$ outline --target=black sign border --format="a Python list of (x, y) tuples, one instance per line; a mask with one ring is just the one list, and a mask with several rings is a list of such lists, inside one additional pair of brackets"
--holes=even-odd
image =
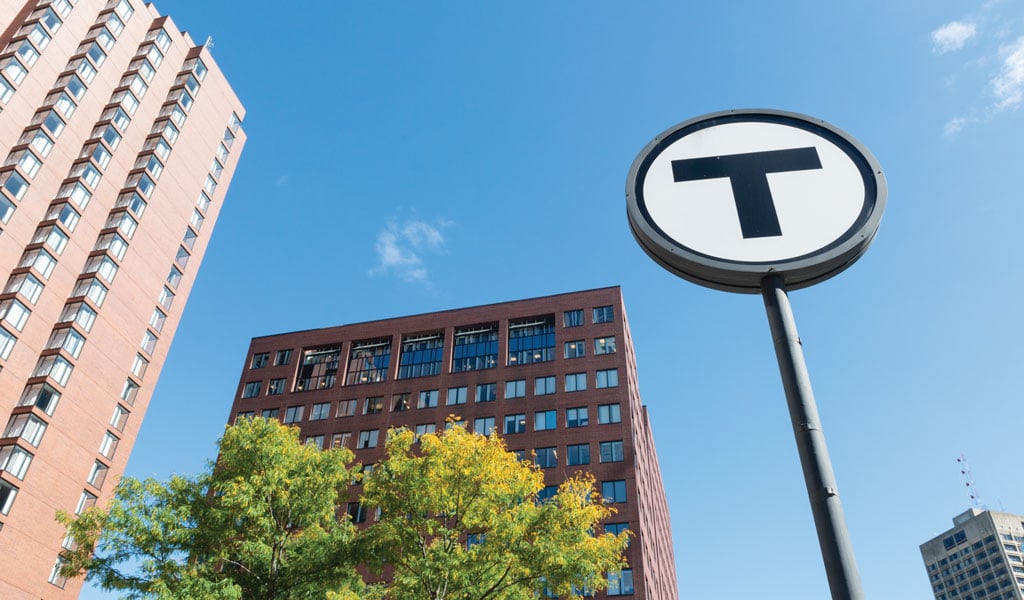
[[(651, 141), (639, 154), (631, 166), (627, 180), (627, 214), (633, 235), (647, 254), (666, 269), (685, 279), (710, 288), (741, 293), (760, 293), (761, 280), (769, 274), (781, 276), (789, 289), (799, 289), (825, 280), (846, 269), (864, 253), (876, 234), (885, 206), (887, 191), (884, 175), (875, 157), (852, 136), (824, 121), (796, 113), (766, 109), (742, 109), (712, 113), (682, 122), (668, 129)], [(709, 127), (738, 122), (775, 123), (802, 129), (827, 140), (845, 153), (856, 165), (864, 183), (865, 195), (860, 214), (849, 229), (828, 245), (809, 253), (780, 261), (740, 261), (713, 256), (693, 250), (668, 235), (650, 216), (643, 195), (643, 185), (650, 165), (666, 148), (682, 138)]]

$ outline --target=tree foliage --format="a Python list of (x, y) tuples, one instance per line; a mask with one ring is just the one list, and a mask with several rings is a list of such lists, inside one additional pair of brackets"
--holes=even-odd
[(78, 547), (64, 553), (66, 575), (77, 575), (88, 569), (88, 577), (106, 589), (124, 592), (128, 598), (277, 599), (324, 598), (328, 589), (337, 592), (339, 598), (359, 596), (352, 591), (362, 589), (351, 556), (355, 528), (345, 519), (338, 520), (335, 508), (343, 502), (353, 473), (351, 452), (344, 449), (321, 450), (298, 442), (298, 429), (281, 426), (276, 420), (250, 419), (228, 428), (221, 440), (219, 461), (198, 478), (173, 477), (167, 482), (126, 478), (120, 482), (108, 509), (91, 508), (76, 519), (63, 513), (57, 517), (69, 526), (69, 535)]
[[(606, 587), (605, 574), (626, 567), (622, 556), (629, 534), (599, 533), (599, 523), (613, 512), (594, 491), (592, 477), (584, 473), (561, 484), (555, 497), (540, 501), (544, 475), (529, 462), (517, 460), (498, 437), (469, 434), (461, 427), (417, 439), (408, 429), (391, 430), (386, 446), (386, 458), (364, 477), (364, 506), (381, 509), (380, 518), (359, 533), (339, 507), (345, 506), (347, 490), (360, 471), (348, 449), (319, 450), (316, 446), (299, 444), (297, 428), (281, 426), (276, 420), (246, 419), (225, 430), (217, 463), (196, 478), (174, 477), (167, 481), (123, 479), (107, 509), (91, 508), (78, 517), (57, 515), (68, 527), (74, 550), (65, 551), (64, 575), (82, 575), (128, 598), (228, 600), (364, 600), (385, 597), (391, 600), (531, 600), (546, 592), (563, 597)], [(362, 583), (354, 564), (361, 563), (391, 582), (384, 585)]]
[(529, 600), (544, 592), (565, 598), (606, 587), (605, 573), (624, 568), (623, 551), (628, 542), (628, 534), (597, 533), (599, 522), (613, 512), (594, 491), (593, 478), (585, 472), (562, 483), (555, 497), (541, 502), (537, 496), (544, 486), (542, 473), (530, 463), (518, 460), (495, 434), (489, 437), (472, 434), (457, 426), (442, 434), (425, 434), (418, 439), (408, 430), (392, 430), (386, 445), (387, 456), (364, 480), (363, 504), (382, 509), (380, 519), (365, 532), (365, 559), (378, 573), (390, 567), (391, 581), (387, 597), (395, 599), (464, 600)]

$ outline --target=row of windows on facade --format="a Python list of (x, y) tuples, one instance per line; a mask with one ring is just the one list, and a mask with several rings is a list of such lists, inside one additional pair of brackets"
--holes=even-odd
[[(116, 91), (91, 137), (96, 139), (85, 144), (80, 157), (84, 160), (75, 163), (47, 216), (47, 221), (57, 220), (54, 224), (40, 226), (31, 243), (39, 247), (27, 249), (18, 267), (33, 270), (45, 280), (49, 277), (80, 217), (79, 211), (85, 208), (122, 135), (139, 103), (129, 90)], [(146, 203), (138, 191), (130, 190), (120, 194), (116, 207), (128, 210), (112, 212), (105, 229), (115, 230), (101, 235), (93, 249), (103, 253), (90, 256), (82, 273), (94, 276), (79, 280), (72, 296), (87, 298), (97, 307), (101, 306), (118, 267), (114, 259), (121, 260), (138, 223), (128, 212), (140, 217)], [(124, 25), (120, 19), (128, 20), (134, 10), (124, 0), (107, 5), (112, 12), (102, 13), (68, 65), (67, 72), (83, 72), (89, 84)], [(71, 95), (80, 100), (86, 89), (85, 84), (66, 87), (80, 81), (77, 75), (61, 75), (55, 90), (48, 95), (45, 106), (53, 105), (67, 119), (77, 107)], [(36, 114), (44, 126), (28, 127), (21, 140), (45, 158), (53, 146), (53, 140), (44, 130), (46, 121), (60, 124), (48, 130), (55, 138), (63, 129), (63, 121), (44, 118), (42, 111)], [(140, 60), (160, 63), (171, 42), (163, 28), (150, 31), (130, 69)], [(13, 276), (5, 289), (6, 293), (19, 293), (34, 305), (44, 284), (30, 271)], [(0, 303), (0, 318), (5, 318), (14, 329), (20, 331), (31, 312), (24, 303), (15, 298)], [(42, 162), (27, 148), (13, 153), (7, 163), (24, 168), (30, 178), (34, 176)], [(6, 359), (14, 345), (15, 335), (5, 328), (0, 328), (0, 358)], [(195, 231), (188, 227), (177, 257), (178, 263), (187, 263), (188, 253), (196, 237)], [(137, 167), (146, 169), (157, 178), (162, 171), (162, 163), (153, 156), (140, 156)], [(152, 192), (152, 179), (136, 174), (128, 177), (143, 193)], [(155, 334), (143, 335), (142, 348), (152, 351), (156, 341)], [(149, 141), (158, 153), (163, 146), (169, 154), (169, 147), (160, 137), (158, 142)], [(164, 315), (157, 309), (152, 320), (162, 327)], [(203, 216), (196, 212), (191, 222), (198, 228)], [(27, 188), (27, 184), (14, 190), (19, 200)], [(180, 275), (172, 270), (168, 280), (175, 284)], [(93, 315), (85, 315), (86, 323), (90, 327)], [(77, 209), (63, 200), (70, 200)], [(195, 68), (205, 72), (205, 66)]]
[[(268, 419), (280, 419), (285, 424), (293, 424), (303, 421), (305, 406), (292, 406), (284, 409), (283, 415), (280, 408), (264, 409), (258, 416)], [(590, 426), (591, 407), (582, 406), (564, 409), (563, 428), (570, 429)], [(558, 411), (554, 409), (533, 412), (533, 428), (535, 432), (556, 430), (559, 425)], [(501, 433), (508, 435), (528, 432), (527, 412), (503, 415)], [(601, 425), (621, 423), (621, 406), (617, 403), (597, 405), (596, 409), (597, 423)], [(497, 417), (487, 416), (474, 418), (471, 431), (488, 436), (497, 429)], [(361, 431), (355, 449), (372, 448), (377, 446), (379, 429)], [(311, 406), (309, 421), (326, 420), (331, 414), (331, 403), (322, 403)], [(437, 423), (422, 423), (411, 426), (417, 436), (437, 432)], [(351, 432), (343, 432), (332, 435), (331, 447), (347, 446), (351, 439)], [(339, 416), (354, 416), (354, 401), (344, 401), (339, 406)], [(236, 414), (236, 420), (257, 417), (256, 411), (243, 411)], [(324, 437), (315, 435), (306, 438), (324, 449)], [(457, 425), (467, 426), (465, 422), (458, 418), (446, 421), (445, 428)]]
[[(509, 322), (510, 354), (510, 365), (554, 359), (554, 316), (540, 317)], [(498, 340), (498, 324), (486, 324), (456, 328), (452, 370), (458, 372), (492, 368), (497, 365)], [(398, 378), (414, 377), (440, 374), (444, 341), (443, 332), (402, 336), (402, 353)], [(353, 343), (349, 359), (367, 367), (355, 371), (376, 370), (389, 364), (391, 352), (391, 337)], [(340, 345), (303, 351), (302, 365), (337, 363), (340, 357)], [(615, 320), (612, 305), (593, 308), (594, 323), (606, 323)], [(583, 309), (563, 312), (564, 327), (583, 326)], [(595, 339), (595, 354), (615, 353), (615, 337)], [(584, 339), (566, 343), (566, 358), (586, 356)], [(268, 367), (270, 352), (255, 353), (250, 362), (251, 369)], [(288, 365), (293, 354), (290, 349), (276, 351), (273, 366)], [(571, 355), (568, 344), (573, 344)], [(538, 352), (542, 357), (533, 357)]]
[[(353, 385), (385, 381), (390, 368), (391, 340), (387, 338), (354, 343), (350, 351), (344, 385)], [(443, 334), (435, 334), (428, 340), (403, 338), (397, 379), (404, 379), (440, 375), (443, 359)], [(304, 351), (294, 390), (298, 392), (334, 388), (340, 366), (341, 346), (330, 346)], [(497, 367), (498, 345), (496, 329), (492, 339), (481, 346), (478, 341), (460, 345), (457, 331), (452, 361), (452, 372), (464, 372)], [(543, 347), (535, 347), (529, 350), (531, 360), (520, 360), (523, 351), (515, 349), (510, 342), (508, 362), (509, 366), (554, 360), (554, 333)], [(615, 335), (593, 338), (593, 351), (595, 355), (615, 354), (617, 348)], [(571, 359), (586, 357), (587, 341), (580, 339), (563, 342), (564, 358)], [(270, 363), (270, 352), (255, 353), (250, 362), (250, 369), (262, 369)], [(279, 350), (275, 356), (274, 366), (287, 365), (291, 358), (292, 350)], [(283, 393), (278, 386), (283, 378), (274, 379), (269, 393)]]
[[(11, 152), (4, 164), (5, 172), (0, 173), (0, 186), (7, 195), (0, 195), (0, 221), (7, 222), (15, 209), (12, 199), (20, 202), (42, 164), (48, 154), (95, 77), (106, 56), (134, 11), (126, 0), (108, 2), (108, 8), (100, 14), (95, 24), (51, 89), (41, 109), (37, 111), (19, 144), (29, 146)], [(44, 15), (41, 19), (28, 19), (8, 47), (16, 47), (15, 55), (7, 59), (0, 59), (4, 73), (9, 76), (12, 70), (19, 72), (18, 83), (29, 72), (18, 59), (34, 65), (61, 23), (52, 5), (42, 7), (33, 13)], [(120, 133), (113, 127), (113, 123), (122, 123), (123, 109), (119, 115), (108, 110), (101, 118), (101, 125), (106, 120), (105, 126), (98, 125), (92, 137), (104, 140), (115, 147), (120, 140)], [(98, 183), (100, 172), (83, 162), (76, 165), (80, 172), (71, 176)], [(170, 37), (160, 28), (161, 35), (150, 38), (154, 56), (162, 57), (158, 44), (170, 44)], [(141, 82), (132, 89), (148, 85), (143, 76), (151, 71), (139, 69), (135, 63), (134, 76)], [(58, 12), (70, 11), (70, 3), (58, 3)], [(0, 97), (13, 94), (12, 88), (6, 94), (0, 84)], [(105, 159), (101, 153), (97, 160)]]
[[(34, 457), (22, 444), (37, 448), (49, 423), (35, 414), (21, 413), (12, 415), (5, 430), (5, 438), (16, 439), (14, 444), (0, 448), (0, 470), (8, 473), (18, 480), (23, 480)], [(43, 284), (35, 274), (48, 279), (57, 260), (52, 255), (41, 247), (26, 252), (18, 266), (30, 271), (13, 274), (5, 288), (5, 293), (19, 294), (34, 305), (43, 289)], [(18, 405), (40, 408), (41, 415), (52, 416), (60, 395), (49, 383), (28, 385)], [(73, 369), (72, 363), (59, 354), (41, 356), (33, 373), (35, 377), (48, 377), (63, 388)], [(78, 76), (66, 74), (58, 78), (57, 89), (48, 96), (69, 116), (76, 106), (68, 96), (69, 90), (79, 101), (86, 88)], [(54, 329), (47, 344), (47, 350), (65, 351), (76, 360), (86, 338), (72, 327)], [(0, 317), (20, 331), (31, 312), (17, 297), (0, 302)], [(126, 1), (109, 2), (114, 11), (100, 16), (98, 23), (102, 27), (117, 23), (115, 35), (123, 29), (122, 19), (128, 19), (134, 11)], [(45, 243), (59, 255), (63, 252), (69, 235), (55, 228), (40, 228), (32, 243)], [(78, 281), (72, 293), (101, 303), (107, 289), (91, 277)], [(41, 163), (30, 153), (20, 152), (9, 158), (5, 166), (15, 165), (26, 170), (30, 177), (34, 177)], [(72, 58), (67, 70), (71, 73), (80, 73), (90, 84), (96, 73), (95, 65), (83, 57)], [(84, 270), (86, 274), (98, 273), (111, 279), (114, 272), (103, 256), (90, 257)], [(96, 459), (86, 482), (97, 489), (103, 484), (109, 465)], [(99, 455), (108, 460), (112, 458), (119, 441), (118, 435), (107, 431), (98, 448)], [(17, 494), (17, 488), (6, 481), (0, 502), (0, 515), (8, 513)], [(64, 185), (61, 190), (84, 205), (92, 193), (78, 183)], [(7, 329), (0, 326), (0, 357), (6, 359), (15, 340)], [(118, 404), (109, 424), (117, 431), (123, 430), (129, 411)], [(42, 133), (42, 138), (33, 135), (34, 145), (45, 158), (53, 144), (49, 137)], [(37, 33), (32, 39), (47, 44), (50, 38), (38, 35), (42, 31), (30, 22), (22, 29)], [(16, 39), (23, 56), (31, 56), (33, 64), (38, 55), (30, 54), (31, 42)], [(73, 320), (88, 332), (95, 314), (94, 310), (83, 322)], [(84, 489), (81, 504), (97, 496)], [(49, 32), (54, 33), (59, 25), (59, 19), (50, 21)], [(65, 17), (72, 6), (62, 2), (60, 10)], [(99, 56), (106, 57), (102, 52), (91, 53), (94, 61)], [(11, 211), (5, 211), (0, 215), (9, 218)], [(113, 243), (113, 237), (104, 240), (109, 245)], [(71, 177), (77, 176), (73, 166)]]
[[(85, 144), (81, 157), (89, 160), (72, 167), (71, 177), (77, 177), (94, 189), (101, 175), (97, 167), (105, 169), (130, 120), (124, 109), (133, 114), (140, 102), (129, 90), (117, 91), (102, 118), (112, 120), (105, 128), (100, 123), (93, 132), (98, 141)], [(117, 17), (101, 14), (97, 25), (80, 47), (87, 57), (73, 58), (68, 70), (76, 65), (90, 84), (96, 69), (105, 59), (104, 46), (108, 51), (115, 40), (106, 28)], [(182, 106), (189, 109), (193, 101), (185, 87), (194, 93), (207, 70), (198, 58), (185, 63), (189, 73), (178, 76), (183, 87), (171, 90), (170, 101), (160, 113), (181, 127), (186, 116)], [(161, 28), (149, 32), (129, 70), (139, 71), (148, 83), (170, 44), (170, 38)], [(163, 138), (170, 132), (172, 144), (177, 136), (177, 130), (158, 121), (153, 132), (161, 135), (146, 141), (147, 154), (140, 154), (136, 166), (158, 179), (164, 166), (156, 156), (166, 161), (171, 147)], [(116, 208), (126, 208), (140, 218), (146, 204), (139, 192), (149, 197), (155, 184), (148, 174), (129, 175), (128, 185), (139, 190), (121, 193)], [(69, 86), (66, 91), (52, 92), (49, 97), (65, 117), (70, 117), (76, 106), (67, 91), (80, 100), (86, 88), (76, 76), (58, 78), (58, 83)], [(41, 358), (35, 376), (49, 376), (63, 387), (73, 366), (65, 359), (57, 356)], [(85, 340), (81, 334), (71, 328), (55, 331), (48, 346), (64, 349), (76, 359)], [(93, 277), (79, 280), (72, 296), (87, 298), (98, 308), (105, 299), (107, 288)], [(90, 257), (84, 273), (97, 273), (110, 285), (118, 265), (105, 255)], [(105, 233), (97, 240), (96, 250), (107, 251), (121, 261), (128, 242), (118, 233)], [(78, 181), (64, 184), (60, 198), (68, 197), (82, 210), (92, 193)], [(33, 242), (45, 242), (60, 255), (69, 236), (55, 226), (51, 226)], [(22, 266), (32, 267), (48, 278), (56, 259), (43, 249)], [(132, 237), (137, 223), (126, 212), (112, 214), (108, 227)], [(44, 157), (52, 147), (52, 140), (38, 127), (34, 134), (31, 128), (24, 135)], [(7, 286), (27, 287), (33, 305), (43, 285), (28, 272)], [(89, 332), (96, 312), (86, 304), (71, 307), (76, 314), (73, 321)], [(184, 268), (197, 235), (188, 227), (175, 261)], [(59, 214), (59, 222), (72, 232), (78, 220), (78, 212), (65, 204)], [(86, 482), (98, 488), (105, 478), (107, 466), (97, 460)], [(108, 431), (100, 447), (100, 455), (111, 458), (118, 438)], [(128, 377), (120, 398), (132, 405), (139, 386)], [(13, 335), (4, 330), (0, 335), (0, 354), (4, 359), (13, 345)], [(39, 169), (30, 152), (16, 157), (18, 166), (30, 165), (30, 178)], [(153, 352), (158, 337), (146, 330), (140, 345), (149, 355)], [(218, 160), (227, 158), (227, 146), (220, 144), (211, 173), (218, 177), (223, 168)], [(149, 324), (159, 333), (167, 316), (156, 307)], [(128, 413), (119, 404), (111, 424), (120, 431)], [(140, 380), (148, 361), (137, 355), (131, 370)], [(131, 15), (131, 7), (121, 0), (114, 11), (126, 20)], [(21, 329), (28, 314), (24, 307), (12, 303)], [(129, 88), (142, 96), (146, 89), (135, 73)], [(238, 124), (237, 116), (232, 115), (233, 119), (224, 137), (229, 146)], [(167, 284), (176, 288), (182, 273), (172, 266)], [(44, 124), (61, 122), (49, 131), (56, 137), (63, 128), (63, 121), (39, 118)], [(165, 288), (160, 297), (160, 304), (167, 309), (174, 293)], [(198, 230), (204, 217), (194, 210), (190, 225)], [(212, 193), (216, 183), (209, 175), (203, 190)], [(204, 192), (198, 205), (204, 210), (209, 202)], [(8, 494), (6, 505), (8, 510), (14, 494)]]
[[(563, 391), (567, 393), (586, 391), (588, 387), (588, 372), (566, 373), (563, 379)], [(596, 389), (612, 388), (619, 386), (618, 369), (600, 369), (594, 372), (594, 384)], [(557, 393), (557, 380), (555, 376), (542, 376), (534, 379), (533, 388), (533, 396), (543, 396)], [(488, 402), (497, 400), (498, 383), (484, 383), (475, 385), (474, 402)], [(527, 379), (518, 379), (505, 382), (504, 389), (504, 399), (525, 398), (527, 389)], [(448, 387), (446, 402), (448, 406), (466, 404), (469, 396), (469, 386)], [(439, 390), (425, 390), (419, 392), (415, 407), (420, 409), (438, 407)], [(392, 413), (413, 409), (412, 394), (408, 392), (394, 395), (390, 405)], [(364, 401), (362, 414), (378, 414), (384, 412), (385, 405), (383, 397), (369, 397)], [(276, 378), (269, 380), (266, 394), (270, 396), (284, 394), (287, 390), (287, 378)], [(242, 389), (241, 398), (246, 399), (258, 397), (261, 393), (263, 381), (246, 382)], [(296, 391), (303, 391), (297, 387)]]
[[(83, 273), (90, 276), (79, 280), (72, 292), (72, 298), (86, 298), (97, 308), (101, 307), (118, 268), (111, 256), (122, 259), (129, 243), (118, 233), (123, 231), (129, 238), (134, 234), (135, 222), (125, 228), (123, 218), (110, 225), (119, 232), (100, 233), (95, 249), (103, 253), (89, 256)], [(57, 260), (43, 247), (27, 250), (19, 266), (30, 270), (13, 276), (5, 289), (20, 294), (34, 305), (44, 285), (31, 271), (48, 280)], [(64, 310), (73, 325), (54, 329), (46, 348), (66, 352), (76, 360), (86, 339), (76, 326), (89, 333), (97, 311), (86, 303), (70, 303)], [(60, 386), (65, 387), (74, 365), (60, 354), (41, 356), (33, 375), (39, 377), (49, 377)], [(53, 225), (41, 227), (35, 238), (60, 256), (78, 219), (64, 223), (68, 233)], [(0, 310), (0, 315), (20, 331), (28, 317), (30, 310), (16, 298), (6, 302)], [(83, 210), (93, 193), (79, 181), (65, 183), (61, 190)], [(104, 169), (112, 155), (100, 142), (86, 143), (83, 154)], [(73, 165), (70, 177), (80, 177), (94, 189), (101, 172), (90, 162), (87, 169)], [(0, 337), (0, 356), (6, 357), (14, 343), (13, 335), (4, 329)], [(100, 453), (108, 459), (116, 446), (116, 436), (108, 432), (101, 445)], [(93, 48), (92, 58), (101, 63), (105, 53), (87, 40), (81, 46)], [(143, 349), (151, 352), (156, 340), (156, 336), (148, 332), (141, 343)], [(125, 128), (130, 121), (118, 102), (112, 102), (124, 119), (114, 119)], [(157, 309), (150, 321), (161, 328), (166, 315)], [(106, 471), (96, 466), (88, 478), (90, 484), (101, 482), (98, 473)], [(162, 29), (148, 39), (171, 42)], [(145, 52), (150, 56), (162, 56), (155, 46), (159, 42), (153, 41), (154, 46)], [(128, 4), (128, 10), (115, 10), (125, 20), (132, 15)], [(104, 141), (119, 140), (123, 129), (114, 136), (106, 135)], [(110, 23), (110, 18), (101, 14), (98, 24)], [(64, 112), (73, 111), (74, 103), (69, 99)], [(145, 203), (139, 197), (140, 204), (136, 203), (137, 213)], [(43, 151), (48, 152), (52, 144), (42, 144)], [(116, 409), (127, 416), (127, 410), (119, 405)], [(87, 77), (90, 83), (95, 74), (93, 69)], [(80, 59), (73, 58), (69, 69)], [(67, 98), (67, 92), (61, 92), (61, 98)], [(132, 387), (126, 384), (126, 391), (130, 392)], [(137, 101), (128, 108), (134, 110)], [(88, 177), (91, 171), (96, 178)]]
[[(34, 457), (33, 452), (39, 445), (49, 424), (37, 414), (21, 412), (11, 416), (1, 436), (8, 444), (0, 447), (0, 471), (20, 481), (24, 481)], [(106, 431), (97, 451), (100, 457), (95, 460), (86, 481), (95, 490), (101, 490), (120, 440), (114, 432)], [(51, 415), (59, 398), (58, 393), (47, 394), (47, 384), (35, 384), (18, 405), (39, 407), (45, 415)], [(0, 480), (0, 515), (8, 515), (19, 489), (11, 483)], [(118, 403), (108, 423), (115, 432), (122, 432), (127, 422), (129, 411)], [(82, 502), (91, 497), (94, 502), (97, 495), (85, 489), (75, 514), (83, 510)]]

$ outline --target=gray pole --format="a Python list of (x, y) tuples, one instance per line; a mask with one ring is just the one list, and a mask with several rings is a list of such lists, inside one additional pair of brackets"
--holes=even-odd
[(783, 280), (779, 276), (770, 275), (762, 281), (761, 288), (779, 365), (819, 542), (833, 600), (863, 600), (864, 595), (833, 472), (818, 414), (793, 315)]

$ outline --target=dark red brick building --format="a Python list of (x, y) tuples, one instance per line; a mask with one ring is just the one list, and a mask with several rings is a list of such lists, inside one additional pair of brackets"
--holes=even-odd
[[(678, 599), (668, 509), (648, 416), (639, 396), (635, 355), (619, 287), (601, 289), (256, 338), (252, 340), (230, 419), (264, 416), (299, 426), (304, 440), (322, 447), (343, 446), (353, 449), (359, 462), (370, 465), (381, 459), (387, 429), (404, 426), (421, 433), (443, 429), (448, 415), (458, 416), (469, 430), (486, 434), (496, 428), (511, 449), (533, 459), (545, 470), (546, 494), (577, 469), (593, 472), (602, 495), (618, 509), (605, 528), (617, 531), (627, 527), (635, 535), (627, 552), (630, 568), (612, 582), (606, 595), (661, 600)], [(354, 520), (373, 519), (352, 506)]]

